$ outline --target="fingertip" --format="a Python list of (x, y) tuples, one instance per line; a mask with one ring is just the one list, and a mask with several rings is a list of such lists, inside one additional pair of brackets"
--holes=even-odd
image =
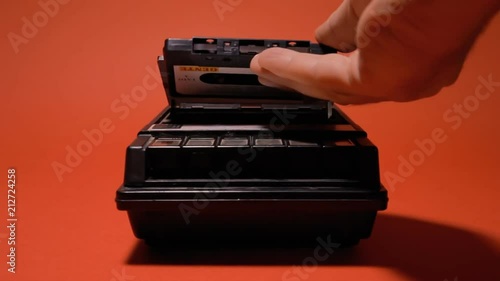
[(262, 77), (259, 77), (258, 79), (261, 84), (268, 87), (279, 88), (283, 87), (282, 86), (276, 83), (275, 83), (272, 81)]
[(259, 60), (259, 53), (252, 58), (252, 59), (250, 63), (250, 69), (255, 73), (259, 73), (261, 69), (260, 67)]
[(356, 50), (355, 39), (355, 23), (348, 24), (340, 21), (337, 16), (332, 15), (332, 17), (318, 27), (315, 31), (315, 39), (320, 43), (334, 48), (341, 52), (347, 53)]
[(329, 41), (330, 29), (328, 26), (328, 21), (327, 21), (325, 22), (324, 22), (315, 29), (314, 34), (316, 41), (317, 41), (324, 44), (329, 45), (328, 42)]
[(332, 13), (328, 19), (319, 26), (315, 31), (316, 40), (321, 43), (337, 49), (342, 52), (353, 52), (356, 48), (356, 28), (358, 24), (359, 18), (362, 13), (371, 0), (344, 0), (337, 10)]

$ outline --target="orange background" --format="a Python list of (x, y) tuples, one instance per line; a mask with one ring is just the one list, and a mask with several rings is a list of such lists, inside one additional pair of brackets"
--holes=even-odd
[[(0, 231), (0, 280), (135, 280), (281, 280), (284, 273), (312, 254), (310, 250), (190, 252), (153, 255), (133, 235), (125, 212), (117, 212), (114, 201), (115, 191), (122, 181), (125, 149), (140, 128), (153, 118), (166, 104), (163, 87), (158, 85), (124, 117), (112, 110), (111, 105), (143, 82), (148, 65), (156, 71), (155, 61), (166, 37), (222, 36), (313, 40), (313, 30), (339, 5), (340, 1), (286, 1), (244, 0), (219, 18), (211, 0), (183, 1), (73, 1), (66, 4), (25, 44), (21, 44), (17, 55), (7, 36), (11, 32), (22, 35), (23, 17), (30, 19), (41, 9), (37, 1), (1, 1), (0, 6), (1, 20), (0, 35), (2, 100), (0, 114), (2, 138), (0, 149)], [(442, 128), (448, 137), (412, 173), (391, 187), (389, 209), (379, 216), (371, 239), (362, 241), (357, 249), (335, 252), (331, 259), (314, 268), (302, 280), (455, 280), (500, 280), (500, 205), (500, 180), (499, 87), (454, 130), (442, 117), (446, 111), (473, 94), (479, 83), (478, 77), (492, 74), (495, 81), (500, 81), (500, 18), (498, 14), (475, 46), (457, 83), (433, 98), (405, 104), (389, 103), (344, 108), (349, 115), (366, 130), (379, 148), (382, 178), (388, 171), (397, 174), (402, 156), (406, 160), (418, 147), (414, 141), (429, 138), (433, 129)], [(52, 167), (53, 162), (65, 163), (66, 147), (75, 148), (85, 137), (81, 131), (96, 129), (104, 118), (109, 118), (114, 129), (70, 172), (63, 174), (60, 182)], [(7, 206), (6, 176), (8, 167), (17, 168), (17, 274), (7, 273)], [(440, 42), (429, 42), (429, 48)]]

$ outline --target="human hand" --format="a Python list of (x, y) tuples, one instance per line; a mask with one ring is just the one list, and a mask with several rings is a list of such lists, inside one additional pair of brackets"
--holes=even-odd
[(410, 101), (436, 95), (443, 87), (453, 84), (457, 79), (467, 55), (476, 39), (484, 27), (500, 8), (500, 0), (459, 1), (449, 0), (345, 0), (337, 10), (316, 31), (316, 39), (322, 43), (338, 49), (343, 52), (352, 52), (348, 56), (340, 54), (317, 55), (297, 52), (281, 48), (270, 48), (255, 56), (251, 63), (251, 68), (259, 77), (260, 82), (265, 85), (275, 87), (290, 88), (309, 96), (332, 101), (339, 104), (359, 104), (386, 101)]

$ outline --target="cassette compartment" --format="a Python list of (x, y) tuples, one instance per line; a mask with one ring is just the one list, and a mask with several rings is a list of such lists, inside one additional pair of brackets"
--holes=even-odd
[(366, 133), (336, 110), (336, 114), (324, 123), (312, 123), (292, 122), (286, 125), (278, 123), (247, 124), (219, 123), (178, 123), (170, 118), (171, 113), (169, 109), (154, 122), (145, 127), (140, 134), (146, 136), (140, 144), (130, 146), (127, 152), (127, 162), (126, 185), (142, 184), (146, 182), (167, 184), (176, 178), (211, 181), (212, 171), (225, 171), (229, 162), (236, 165), (240, 171), (228, 178), (228, 182), (250, 181), (257, 185), (271, 179), (287, 179), (286, 184), (308, 180), (311, 184), (324, 185), (341, 182), (353, 185), (369, 185), (377, 187), (380, 181), (378, 171), (378, 150), (367, 138)]

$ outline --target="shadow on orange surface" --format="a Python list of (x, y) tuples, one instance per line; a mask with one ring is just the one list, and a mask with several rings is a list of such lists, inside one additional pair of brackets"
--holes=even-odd
[[(411, 278), (419, 280), (434, 280), (440, 276), (460, 276), (459, 280), (500, 280), (500, 270), (497, 263), (500, 259), (500, 252), (498, 248), (489, 242), (488, 238), (472, 232), (451, 226), (447, 226), (405, 217), (382, 214), (378, 216), (375, 228), (371, 238), (362, 242), (359, 246), (349, 249), (337, 249), (325, 262), (318, 262), (319, 266), (371, 266), (392, 268)], [(181, 247), (159, 250), (149, 248), (144, 242), (140, 241), (136, 245), (127, 260), (127, 264), (180, 265), (226, 265), (230, 266), (239, 265), (301, 265), (306, 257), (312, 257), (314, 248), (302, 248), (292, 244), (285, 248), (256, 248), (242, 247), (219, 249), (215, 247)]]

